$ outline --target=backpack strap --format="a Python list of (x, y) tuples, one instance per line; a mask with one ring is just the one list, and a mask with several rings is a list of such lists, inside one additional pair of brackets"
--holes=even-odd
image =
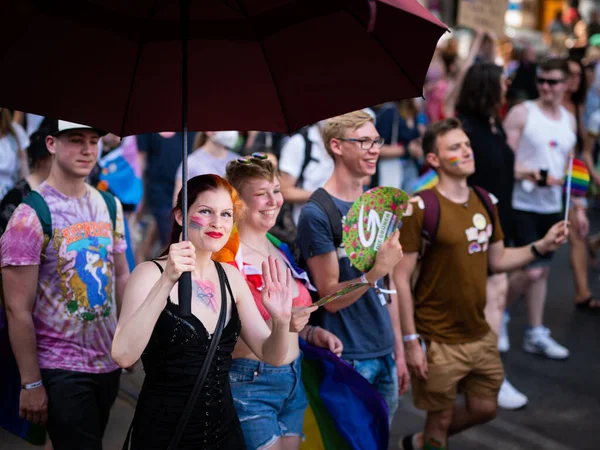
[(44, 240), (41, 253), (41, 260), (45, 260), (45, 251), (52, 237), (52, 227), (51, 214), (48, 206), (41, 194), (37, 191), (32, 191), (23, 198), (23, 203), (31, 207), (35, 212), (41, 225), (44, 236)]
[(428, 189), (422, 191), (417, 194), (424, 202), (424, 211), (423, 224), (421, 234), (425, 246), (422, 251), (422, 256), (429, 245), (430, 246), (434, 241), (437, 235), (440, 219), (440, 208), (439, 201), (433, 189)]
[(343, 232), (342, 221), (342, 216), (339, 210), (335, 204), (330, 194), (324, 188), (319, 188), (313, 192), (308, 201), (316, 203), (326, 214), (330, 224), (334, 245), (337, 249), (342, 243), (342, 236)]
[(482, 188), (478, 186), (473, 186), (473, 190), (483, 204), (491, 220), (492, 230), (494, 230), (494, 226), (496, 219), (496, 209), (494, 203), (491, 198), (489, 192)]
[(438, 231), (440, 220), (440, 204), (435, 192), (432, 188), (418, 192), (416, 195), (423, 201), (424, 209), (423, 223), (421, 231), (421, 243), (416, 266), (411, 277), (411, 286), (414, 293), (420, 280), (422, 263), (428, 248), (432, 245), (435, 240)]
[(304, 150), (304, 158), (300, 173), (295, 184), (295, 187), (300, 187), (304, 180), (304, 173), (308, 165), (312, 160), (312, 149), (313, 143), (308, 137), (308, 128), (304, 128), (298, 132), (303, 137), (305, 145)]
[(36, 213), (41, 224), (44, 235), (51, 236), (52, 234), (52, 229), (51, 214), (48, 206), (46, 202), (40, 193), (36, 191), (32, 191), (23, 199), (23, 203), (31, 207)]
[(97, 190), (102, 196), (106, 204), (110, 217), (114, 231), (116, 230), (116, 226), (117, 208), (115, 197), (111, 193), (101, 190)]

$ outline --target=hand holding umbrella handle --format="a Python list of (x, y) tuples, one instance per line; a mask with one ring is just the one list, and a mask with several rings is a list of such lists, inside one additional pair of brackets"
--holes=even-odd
[(188, 317), (192, 315), (191, 308), (191, 272), (184, 272), (181, 276), (178, 283), (179, 314), (183, 317)]

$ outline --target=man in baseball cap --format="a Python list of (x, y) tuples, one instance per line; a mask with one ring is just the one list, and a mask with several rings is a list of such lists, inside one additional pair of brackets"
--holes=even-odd
[(120, 369), (111, 357), (111, 347), (117, 321), (117, 313), (129, 273), (125, 252), (126, 248), (122, 206), (112, 195), (100, 192), (84, 182), (97, 162), (99, 138), (106, 133), (93, 127), (60, 120), (50, 121), (45, 143), (53, 158), (49, 176), (14, 212), (0, 242), (0, 260), (10, 338), (22, 381), (19, 410), (21, 416), (34, 423), (45, 424), (55, 450), (102, 450), (102, 438), (111, 407), (118, 392)]

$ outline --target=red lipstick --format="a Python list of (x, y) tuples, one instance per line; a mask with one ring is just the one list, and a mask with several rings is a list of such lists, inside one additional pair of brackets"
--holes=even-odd
[(222, 237), (223, 235), (223, 233), (217, 232), (209, 232), (205, 234), (214, 239), (218, 239)]

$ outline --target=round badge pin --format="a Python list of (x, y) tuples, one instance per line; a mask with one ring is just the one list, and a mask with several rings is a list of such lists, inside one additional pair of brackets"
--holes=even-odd
[(401, 226), (401, 220), (408, 207), (409, 197), (406, 193), (399, 189), (390, 187), (376, 187), (364, 193), (352, 206), (344, 219), (343, 228), (343, 242), (346, 253), (354, 267), (363, 272), (369, 271), (374, 266), (376, 254), (382, 244), (393, 231)]
[(477, 229), (481, 231), (485, 229), (487, 224), (487, 222), (485, 218), (482, 214), (478, 213), (476, 213), (473, 217), (473, 224)]

